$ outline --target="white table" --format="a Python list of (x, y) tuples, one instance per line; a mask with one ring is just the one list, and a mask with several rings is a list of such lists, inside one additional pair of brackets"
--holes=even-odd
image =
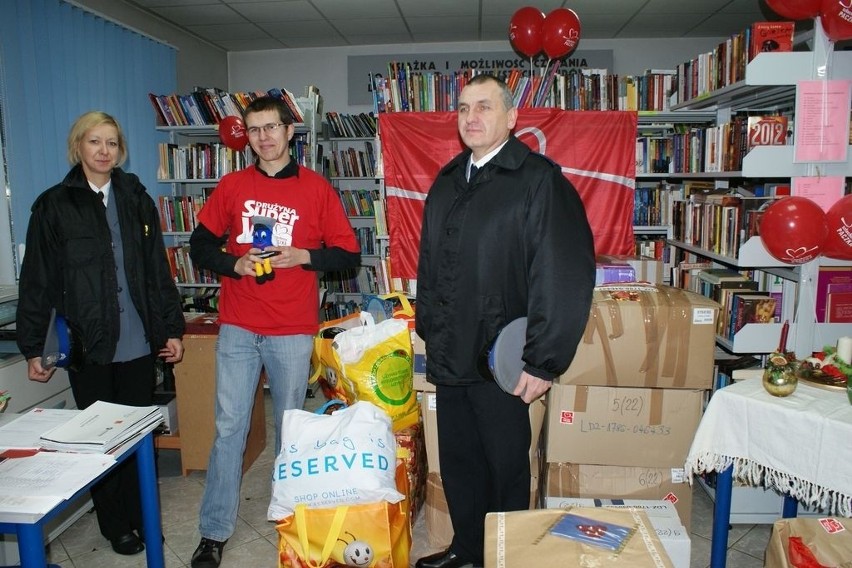
[(795, 517), (798, 502), (836, 516), (852, 517), (852, 409), (845, 391), (821, 389), (801, 381), (793, 394), (784, 398), (774, 397), (767, 393), (759, 379), (749, 379), (718, 390), (713, 395), (698, 428), (686, 462), (687, 472), (694, 474), (717, 471), (711, 561), (711, 568), (725, 568), (732, 482), (734, 478), (749, 485), (763, 485), (785, 495), (783, 517)]

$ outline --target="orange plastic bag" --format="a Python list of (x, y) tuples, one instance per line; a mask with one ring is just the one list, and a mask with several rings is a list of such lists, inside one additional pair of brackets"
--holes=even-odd
[[(304, 505), (298, 505), (294, 513), (276, 524), (279, 539), (278, 548), (278, 568), (328, 568), (352, 566), (362, 566), (374, 568), (408, 568), (412, 541), (409, 501), (405, 499), (397, 503), (380, 502), (329, 508), (309, 508)], [(398, 458), (395, 473), (395, 479), (398, 490), (406, 496), (409, 492), (409, 481), (405, 463)]]
[(299, 505), (294, 514), (275, 525), (279, 536), (279, 568), (327, 568), (341, 566), (369, 566), (373, 568), (408, 568), (411, 543), (410, 527), (407, 512), (407, 500), (392, 504), (385, 502), (320, 509)]

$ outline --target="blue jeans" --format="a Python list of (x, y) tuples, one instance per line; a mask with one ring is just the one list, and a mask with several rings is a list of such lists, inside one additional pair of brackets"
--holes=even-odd
[(261, 368), (265, 368), (272, 397), (276, 439), (275, 454), (279, 451), (281, 439), (281, 424), (284, 410), (303, 408), (306, 394), (313, 340), (311, 335), (271, 336), (258, 335), (236, 326), (224, 324), (220, 328), (216, 349), (216, 376), (215, 437), (209, 458), (205, 489), (201, 506), (199, 528), (201, 536), (219, 541), (228, 540), (235, 530), (242, 473), (242, 459), (250, 424), (250, 419)]

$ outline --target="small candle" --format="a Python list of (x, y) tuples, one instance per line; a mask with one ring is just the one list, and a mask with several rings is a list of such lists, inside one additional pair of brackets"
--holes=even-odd
[(846, 364), (852, 364), (852, 337), (842, 337), (837, 340), (836, 356)]
[(785, 320), (782, 326), (778, 352), (782, 354), (786, 353), (787, 338), (789, 330), (789, 320)]

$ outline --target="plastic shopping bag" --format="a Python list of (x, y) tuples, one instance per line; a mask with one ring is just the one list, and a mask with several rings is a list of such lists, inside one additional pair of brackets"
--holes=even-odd
[(383, 410), (392, 418), (394, 432), (418, 423), (419, 409), (413, 387), (413, 369), (412, 364), (413, 350), (407, 320), (393, 318), (376, 323), (369, 312), (361, 312), (360, 317), (363, 325), (345, 330), (336, 335), (332, 344), (336, 365), (339, 370), (338, 382), (345, 394), (346, 402), (369, 401)]
[(277, 521), (291, 515), (299, 504), (323, 508), (380, 501), (397, 502), (405, 497), (397, 490), (395, 477), (396, 459), (396, 443), (387, 414), (371, 403), (362, 401), (328, 415), (311, 413), (303, 410), (286, 410), (283, 415), (281, 446), (275, 460), (272, 479), (272, 495), (268, 511), (268, 520)]
[[(411, 534), (410, 503), (405, 499), (396, 503), (380, 502), (332, 508), (315, 509), (300, 504), (294, 513), (275, 525), (278, 533), (279, 568), (322, 568), (338, 566), (360, 566), (378, 568), (408, 568), (412, 538)], [(407, 472), (404, 462), (398, 461), (396, 467), (396, 480), (398, 491), (409, 493)]]

